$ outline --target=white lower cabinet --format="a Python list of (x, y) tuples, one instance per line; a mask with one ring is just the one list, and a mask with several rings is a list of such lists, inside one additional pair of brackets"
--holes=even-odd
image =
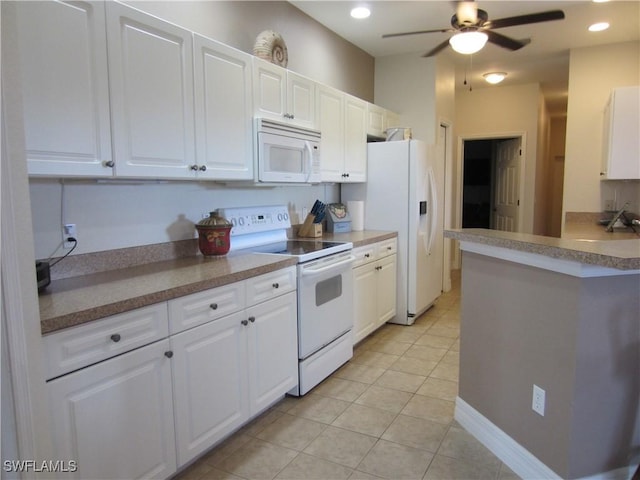
[(53, 458), (76, 461), (77, 471), (64, 474), (64, 478), (87, 479), (115, 479), (166, 478), (176, 471), (176, 463), (169, 340), (165, 339), (53, 380), (48, 383), (48, 388), (53, 435)]
[(390, 240), (355, 249), (353, 252), (356, 257), (353, 270), (354, 278), (354, 317), (353, 340), (354, 344), (360, 341), (396, 315), (397, 251), (397, 242), (395, 238)]
[(43, 348), (54, 365), (47, 386), (52, 424), (53, 458), (76, 462), (77, 471), (61, 472), (58, 478), (89, 479), (113, 479), (168, 478), (177, 470), (272, 404), (297, 385), (297, 304), (294, 266), (238, 282), (53, 333), (43, 338)]
[[(297, 303), (294, 282), (282, 281), (295, 274), (295, 267), (251, 278), (239, 283), (248, 294), (239, 311), (171, 336), (171, 344), (174, 355), (173, 373), (178, 467), (184, 465), (273, 403), (297, 385)], [(177, 314), (174, 302), (184, 305), (190, 305), (189, 296), (169, 301), (170, 323)], [(261, 302), (256, 301), (255, 285), (269, 284), (269, 292), (259, 288)], [(193, 294), (203, 301), (208, 292)], [(212, 289), (212, 299), (220, 289)]]
[(173, 336), (170, 341), (174, 352), (173, 371), (176, 433), (178, 464), (182, 465), (240, 426), (249, 416), (248, 387), (247, 371), (248, 367), (246, 328), (242, 323), (247, 318), (245, 312), (241, 311)]

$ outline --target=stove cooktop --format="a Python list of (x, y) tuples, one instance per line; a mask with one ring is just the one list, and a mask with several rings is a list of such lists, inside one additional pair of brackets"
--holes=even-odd
[(297, 256), (300, 263), (352, 249), (352, 243), (348, 242), (336, 242), (316, 240), (287, 240), (253, 247), (250, 249), (255, 253), (262, 253)]

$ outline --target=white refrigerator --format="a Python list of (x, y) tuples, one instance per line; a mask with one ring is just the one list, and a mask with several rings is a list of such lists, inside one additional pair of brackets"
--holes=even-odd
[(444, 167), (440, 168), (435, 163), (435, 148), (419, 140), (396, 141), (368, 143), (367, 184), (343, 184), (341, 191), (342, 201), (361, 200), (365, 201), (364, 230), (392, 230), (398, 232), (397, 274), (397, 301), (396, 316), (389, 322), (407, 325), (412, 325), (418, 316), (432, 306), (442, 292), (443, 282), (443, 199)]

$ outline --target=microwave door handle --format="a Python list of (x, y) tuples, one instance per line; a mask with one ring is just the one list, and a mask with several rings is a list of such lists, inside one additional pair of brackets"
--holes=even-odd
[(309, 141), (304, 141), (305, 149), (306, 149), (308, 153), (308, 165), (307, 174), (305, 182), (309, 182), (310, 177), (312, 173), (313, 163), (313, 151), (311, 147), (311, 145)]

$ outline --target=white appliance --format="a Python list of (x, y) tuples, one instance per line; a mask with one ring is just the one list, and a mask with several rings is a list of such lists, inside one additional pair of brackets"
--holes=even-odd
[(365, 206), (364, 228), (375, 230), (393, 230), (398, 232), (398, 242), (397, 315), (389, 322), (411, 325), (419, 315), (431, 307), (442, 292), (443, 264), (443, 203), (442, 190), (438, 186), (444, 184), (443, 171), (434, 164), (434, 149), (418, 139), (386, 142), (368, 143), (367, 183), (359, 185), (342, 185), (342, 201), (364, 200)]
[(351, 253), (352, 242), (333, 242), (318, 240), (292, 240), (287, 238), (287, 229), (291, 226), (286, 205), (218, 209), (218, 213), (232, 223), (231, 238), (231, 251), (250, 249), (254, 253), (292, 255), (297, 258), (297, 290), (299, 374), (298, 386), (288, 393), (294, 395), (304, 395), (352, 357), (353, 353), (351, 332), (353, 325), (353, 285), (352, 264), (355, 258)]
[(258, 181), (268, 183), (317, 183), (321, 182), (320, 161), (320, 132), (274, 121), (258, 118), (256, 122), (256, 144), (258, 175)]

